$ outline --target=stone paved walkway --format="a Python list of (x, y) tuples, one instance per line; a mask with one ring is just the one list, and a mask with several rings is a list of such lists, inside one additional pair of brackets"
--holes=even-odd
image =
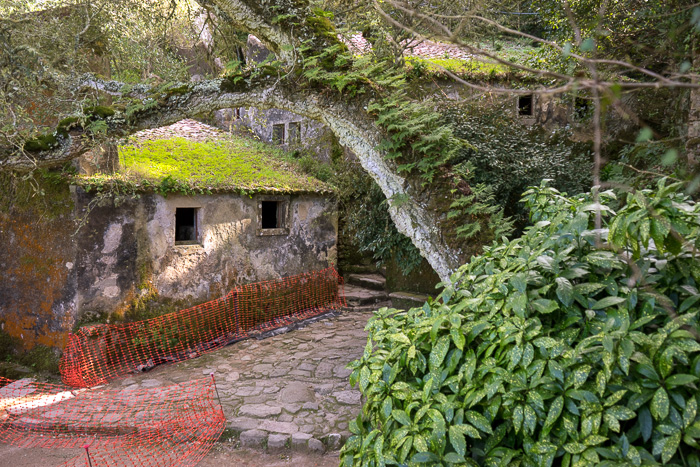
[(266, 447), (271, 450), (290, 448), (298, 451), (319, 452), (338, 449), (349, 435), (348, 424), (361, 410), (361, 392), (349, 386), (347, 363), (361, 356), (367, 339), (364, 328), (372, 312), (349, 313), (313, 323), (301, 329), (261, 340), (249, 340), (240, 342), (198, 358), (170, 365), (159, 366), (149, 372), (113, 382), (110, 387), (124, 387), (125, 392), (139, 387), (148, 388), (168, 385), (204, 377), (214, 372), (220, 397), (230, 430), (239, 435), (241, 446), (253, 448)]

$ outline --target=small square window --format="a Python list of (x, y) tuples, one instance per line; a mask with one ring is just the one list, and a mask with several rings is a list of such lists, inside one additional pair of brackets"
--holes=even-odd
[(262, 197), (258, 201), (258, 235), (266, 236), (273, 235), (289, 235), (288, 220), (289, 198), (282, 196), (271, 196), (267, 195)]
[(288, 144), (299, 144), (301, 141), (301, 126), (300, 122), (290, 122), (288, 128)]
[(273, 144), (284, 144), (285, 140), (285, 126), (282, 122), (282, 124), (273, 124), (272, 139)]
[(518, 112), (520, 116), (532, 116), (534, 113), (533, 99), (533, 95), (529, 94), (527, 95), (523, 95), (518, 97)]
[(175, 221), (175, 244), (178, 245), (197, 244), (197, 208), (176, 208)]

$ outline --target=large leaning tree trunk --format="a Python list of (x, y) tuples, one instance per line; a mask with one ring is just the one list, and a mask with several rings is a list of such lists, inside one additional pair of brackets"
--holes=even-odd
[[(128, 103), (128, 107), (115, 105), (107, 110), (89, 113), (79, 120), (72, 119), (60, 122), (54, 133), (26, 143), (23, 148), (9, 147), (0, 148), (0, 170), (28, 171), (38, 167), (56, 166), (78, 157), (95, 144), (86, 122), (100, 119), (106, 124), (108, 136), (125, 136), (140, 130), (170, 124), (185, 118), (224, 108), (247, 106), (284, 109), (323, 123), (333, 131), (340, 143), (354, 152), (367, 172), (376, 182), (388, 200), (390, 214), (398, 230), (409, 237), (442, 280), (446, 281), (463, 260), (458, 249), (448, 244), (443, 213), (430, 207), (434, 205), (418, 183), (398, 173), (394, 162), (388, 161), (380, 144), (387, 136), (367, 107), (375, 93), (376, 84), (367, 82), (367, 92), (358, 93), (351, 97), (331, 88), (309, 84), (298, 72), (304, 65), (301, 49), (307, 54), (319, 53), (340, 45), (329, 19), (313, 11), (305, 0), (198, 0), (201, 5), (214, 13), (216, 17), (256, 36), (277, 56), (282, 65), (277, 71), (253, 70), (238, 75), (156, 90), (143, 86), (124, 86), (119, 82), (101, 80), (91, 76), (83, 76), (78, 86), (100, 91)], [(327, 70), (334, 65), (326, 63)]]

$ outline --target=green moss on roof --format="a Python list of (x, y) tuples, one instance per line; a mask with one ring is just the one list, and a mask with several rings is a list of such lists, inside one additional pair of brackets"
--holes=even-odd
[(410, 71), (422, 68), (429, 74), (436, 75), (441, 75), (445, 74), (445, 70), (464, 77), (488, 79), (498, 77), (504, 77), (514, 71), (502, 64), (485, 62), (473, 59), (466, 60), (460, 59), (445, 59), (425, 58), (411, 57), (406, 60)]
[(123, 187), (126, 182), (136, 189), (164, 192), (172, 191), (189, 193), (206, 192), (237, 192), (241, 193), (270, 192), (292, 193), (297, 192), (331, 192), (330, 186), (303, 173), (284, 151), (263, 143), (244, 138), (227, 136), (218, 140), (197, 142), (180, 137), (143, 141), (119, 147), (120, 169), (118, 174), (108, 175), (82, 176), (76, 183), (86, 188), (106, 186), (111, 182)]

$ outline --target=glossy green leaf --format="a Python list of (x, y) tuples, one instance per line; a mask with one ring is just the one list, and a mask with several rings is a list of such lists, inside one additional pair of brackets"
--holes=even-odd
[(490, 423), (484, 416), (477, 412), (473, 411), (465, 411), (465, 417), (472, 425), (480, 430), (485, 433), (489, 434), (493, 434), (492, 428)]
[(544, 429), (550, 428), (559, 418), (562, 412), (564, 404), (563, 396), (557, 396), (551, 404), (544, 425)]
[(466, 452), (466, 441), (464, 437), (464, 433), (458, 429), (454, 426), (450, 426), (449, 431), (448, 430), (450, 442), (454, 449), (460, 456), (464, 456)]
[(556, 294), (559, 300), (566, 306), (570, 306), (573, 302), (574, 298), (574, 294), (573, 287), (570, 281), (563, 277), (557, 277), (555, 280), (557, 284)]
[(625, 298), (621, 297), (609, 296), (595, 302), (591, 308), (594, 310), (599, 310), (609, 308), (620, 304), (625, 302)]
[(668, 415), (669, 411), (669, 401), (667, 391), (663, 388), (659, 388), (655, 393), (652, 399), (650, 407), (650, 411), (653, 417), (657, 420), (661, 420), (665, 419)]
[(391, 414), (394, 419), (401, 424), (407, 426), (407, 425), (411, 425), (412, 422), (410, 418), (406, 413), (404, 410), (396, 409), (394, 409)]

